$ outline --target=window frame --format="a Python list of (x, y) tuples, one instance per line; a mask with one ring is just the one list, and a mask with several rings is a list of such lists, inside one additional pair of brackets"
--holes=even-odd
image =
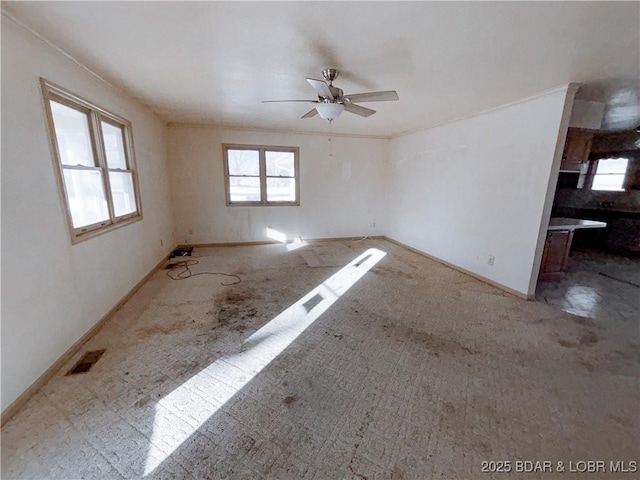
[[(131, 122), (41, 77), (40, 80), (56, 180), (65, 213), (65, 218), (73, 245), (143, 219), (142, 206), (135, 157)], [(67, 188), (64, 178), (64, 170), (100, 170), (109, 217), (105, 220), (80, 227), (74, 227)], [(51, 100), (87, 115), (88, 127), (94, 166), (64, 165), (60, 153), (51, 105)], [(113, 201), (109, 172), (121, 172), (131, 174), (136, 207), (136, 211), (116, 217)], [(125, 160), (125, 168), (110, 168), (107, 161), (106, 151), (102, 129), (102, 122), (122, 129)]]
[[(631, 163), (631, 158), (623, 153), (610, 153), (608, 154), (599, 154), (590, 160), (588, 170), (586, 175), (588, 179), (585, 186), (588, 190), (596, 192), (623, 192), (629, 190), (629, 170)], [(623, 158), (627, 160), (627, 165), (623, 174), (613, 174), (614, 175), (622, 175), (623, 177), (620, 189), (613, 190), (605, 189), (594, 189), (593, 184), (597, 176), (612, 175), (612, 174), (598, 174), (597, 170), (601, 160), (617, 159), (615, 158)]]
[[(299, 147), (287, 146), (256, 145), (238, 144), (227, 144), (222, 144), (225, 188), (225, 198), (226, 206), (300, 206), (300, 179), (299, 156)], [(237, 176), (229, 174), (228, 153), (229, 150), (243, 150), (258, 151), (259, 155), (259, 176), (250, 175), (246, 177), (259, 178), (260, 190), (260, 201), (232, 201), (230, 195), (230, 178)], [(294, 154), (294, 167), (295, 173), (294, 177), (268, 176), (266, 170), (266, 152), (288, 152)], [(273, 201), (267, 201), (267, 178), (293, 178), (295, 185), (295, 200), (291, 202)]]

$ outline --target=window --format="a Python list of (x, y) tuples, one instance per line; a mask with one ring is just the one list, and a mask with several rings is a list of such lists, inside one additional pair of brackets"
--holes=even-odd
[(628, 163), (628, 158), (603, 158), (598, 160), (596, 166), (591, 188), (593, 190), (616, 191), (624, 191), (623, 187)]
[(43, 79), (42, 86), (56, 169), (59, 176), (61, 191), (65, 203), (72, 242), (75, 243), (142, 218), (132, 145), (131, 126), (128, 121), (106, 111)]
[(299, 149), (295, 147), (283, 147), (232, 145), (224, 144), (223, 148), (226, 183), (226, 205), (299, 205)]

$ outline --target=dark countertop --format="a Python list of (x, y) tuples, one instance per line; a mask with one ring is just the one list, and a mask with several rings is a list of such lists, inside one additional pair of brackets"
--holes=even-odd
[(554, 208), (552, 215), (559, 217), (581, 218), (599, 220), (604, 220), (622, 218), (640, 219), (640, 211), (612, 209), (610, 208), (586, 207), (580, 207), (558, 206)]

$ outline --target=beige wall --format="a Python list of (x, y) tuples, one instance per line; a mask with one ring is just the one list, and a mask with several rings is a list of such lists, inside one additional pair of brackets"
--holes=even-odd
[[(171, 126), (168, 136), (177, 242), (185, 243), (243, 242), (268, 240), (265, 228), (270, 227), (286, 234), (288, 238), (322, 238), (373, 235), (380, 234), (385, 202), (385, 179), (383, 175), (388, 141), (383, 139), (343, 137), (331, 137), (331, 143), (328, 136), (180, 126)], [(282, 146), (296, 146), (300, 148), (300, 207), (226, 207), (225, 198), (222, 143)]]
[[(2, 411), (7, 407), (107, 312), (168, 253), (174, 243), (164, 125), (150, 111), (105, 84), (40, 40), (3, 16), (2, 21), (2, 306)], [(75, 245), (71, 244), (56, 183), (39, 81), (41, 76), (131, 121), (133, 131), (144, 219), (135, 223)]]

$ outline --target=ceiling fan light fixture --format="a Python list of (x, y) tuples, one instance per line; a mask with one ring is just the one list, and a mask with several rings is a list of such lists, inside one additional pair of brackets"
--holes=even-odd
[(334, 103), (324, 102), (326, 103), (321, 103), (316, 106), (316, 109), (320, 117), (330, 122), (335, 119), (337, 119), (344, 110), (344, 105), (338, 103)]
[(318, 114), (321, 118), (331, 122), (339, 117), (343, 111), (363, 117), (368, 117), (376, 113), (375, 110), (359, 105), (353, 102), (366, 102), (395, 101), (399, 100), (397, 92), (392, 90), (386, 91), (368, 92), (344, 95), (343, 90), (332, 85), (333, 80), (338, 76), (338, 70), (330, 68), (322, 71), (325, 81), (309, 78), (306, 79), (317, 94), (317, 99), (311, 100), (271, 100), (263, 101), (263, 103), (286, 102), (296, 102), (311, 103), (317, 105), (312, 109), (301, 117), (303, 119), (311, 118)]

